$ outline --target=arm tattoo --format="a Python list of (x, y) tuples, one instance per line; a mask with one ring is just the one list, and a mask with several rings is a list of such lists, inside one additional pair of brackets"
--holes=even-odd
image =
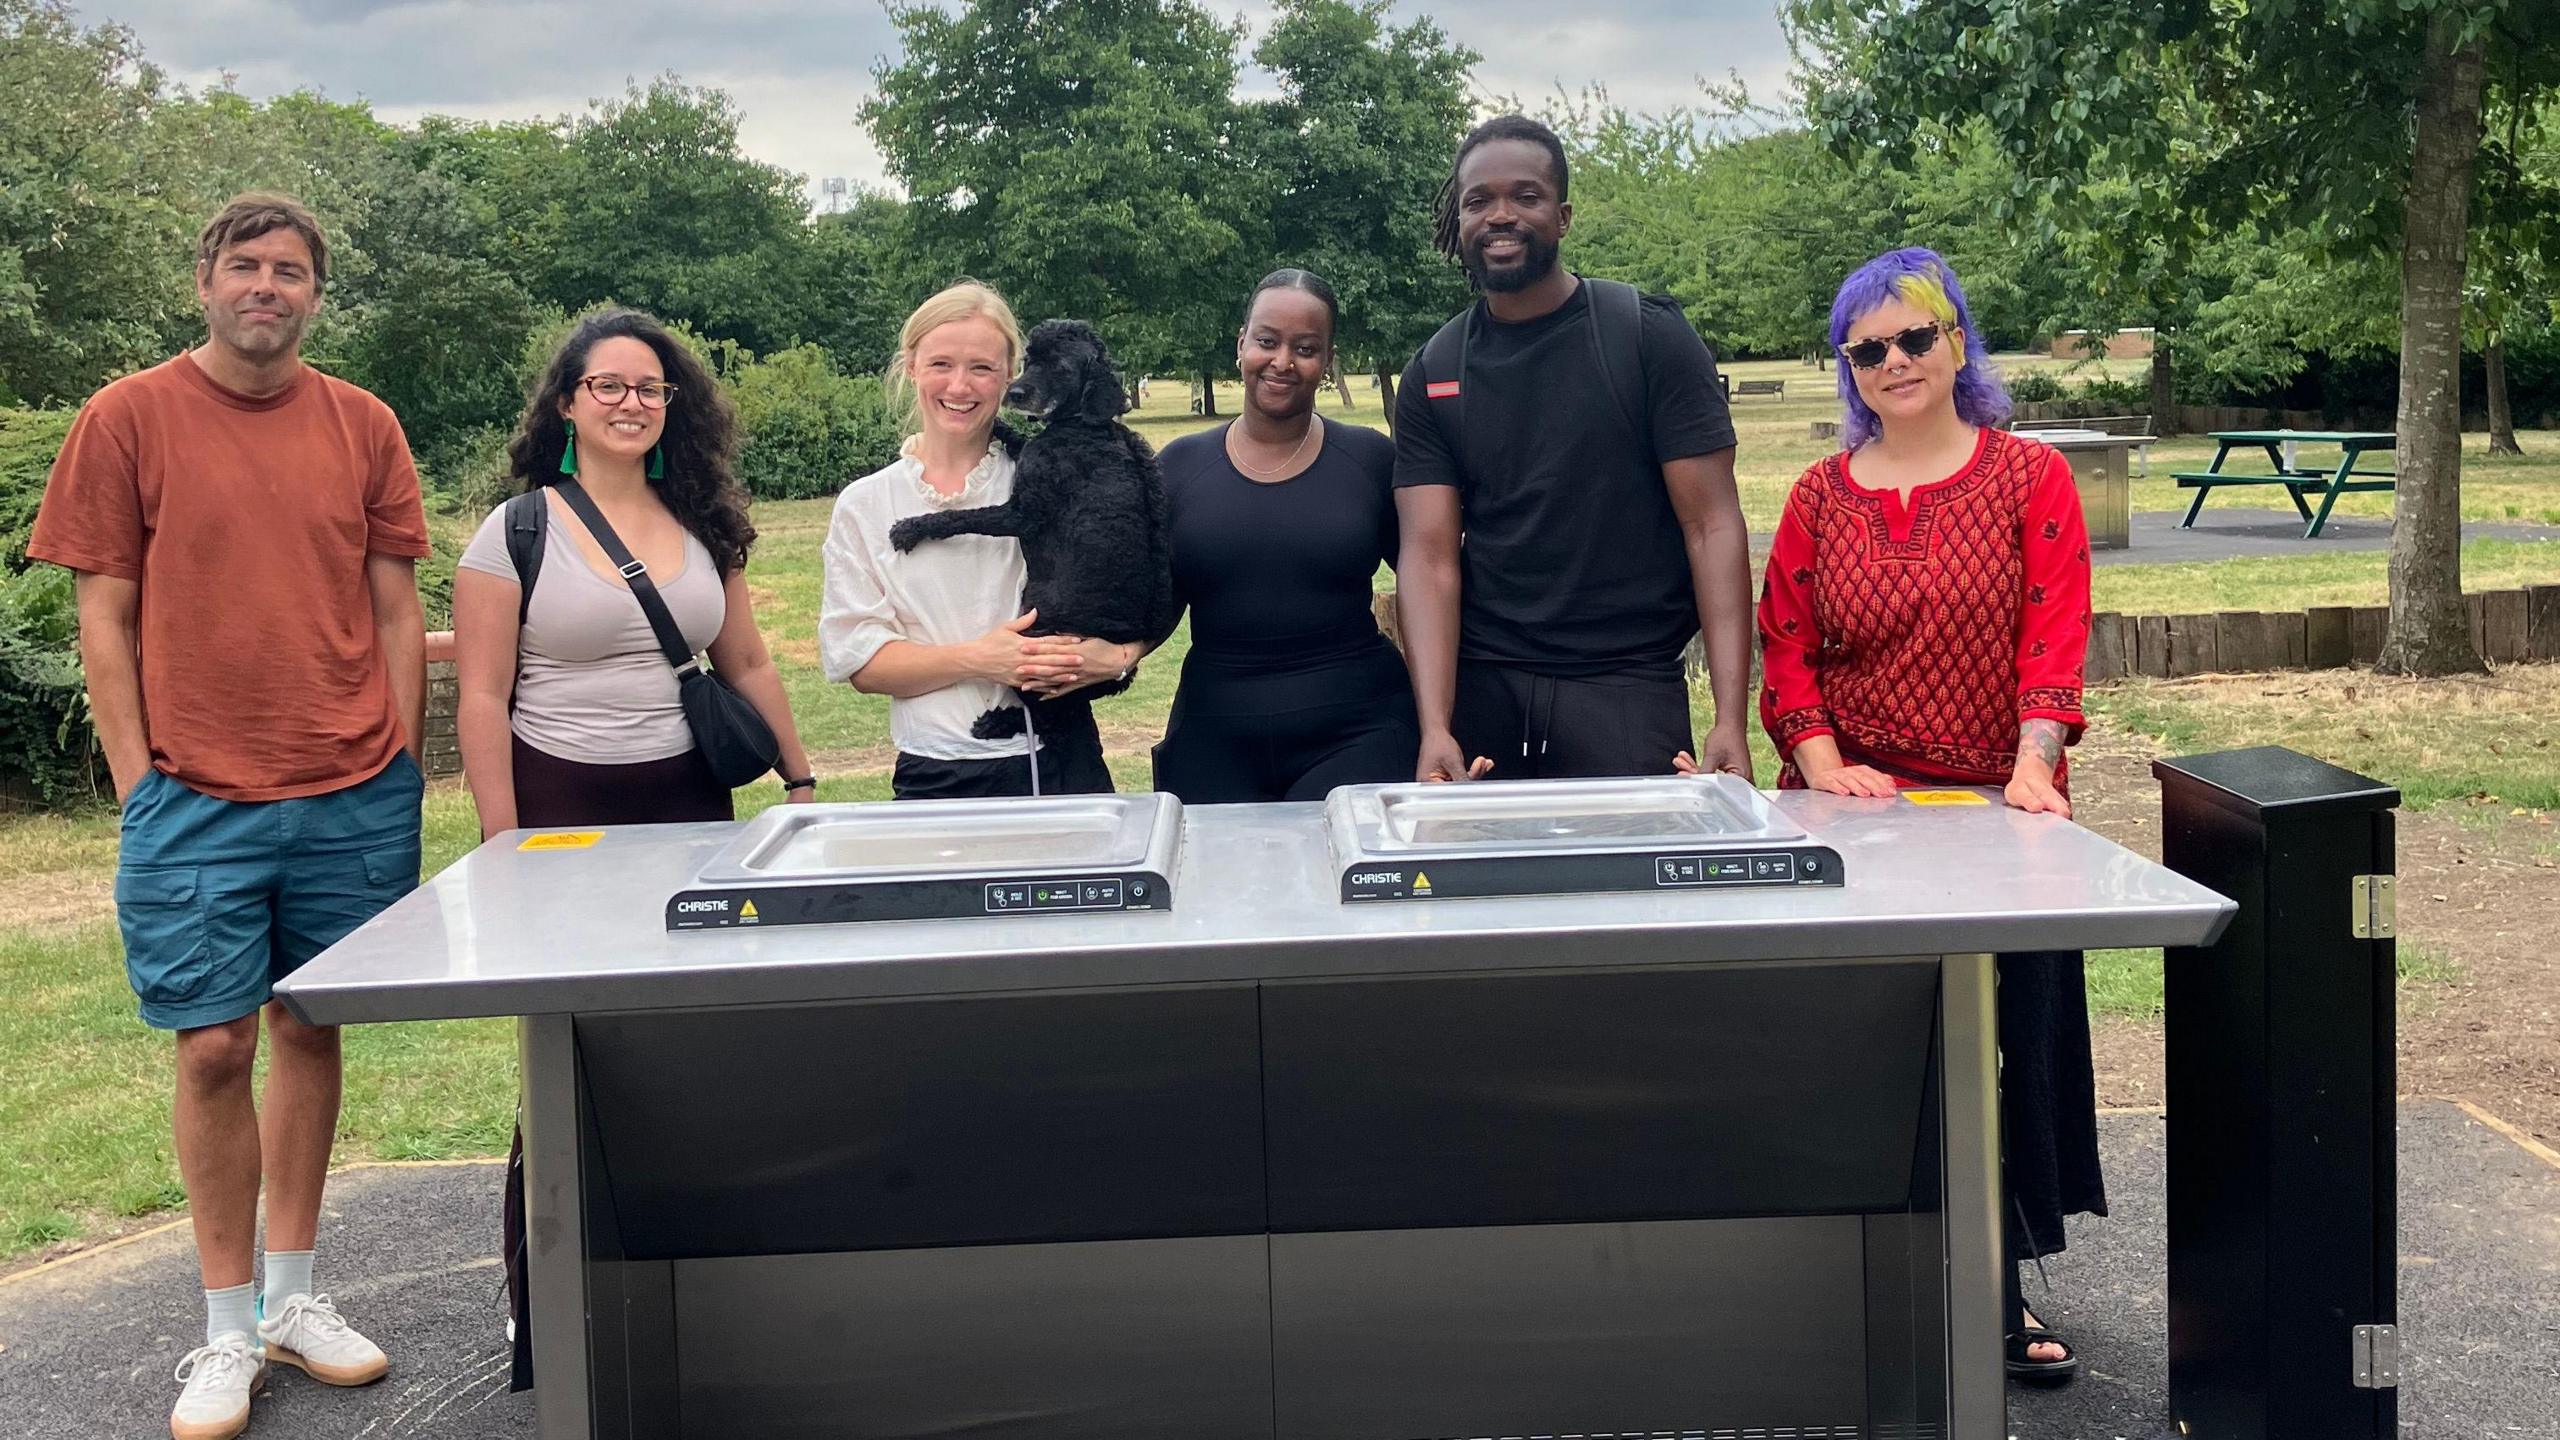
[(2058, 721), (2042, 717), (2026, 719), (2020, 726), (2020, 755), (2032, 755), (2042, 759), (2048, 767), (2058, 767), (2063, 757), (2066, 727)]

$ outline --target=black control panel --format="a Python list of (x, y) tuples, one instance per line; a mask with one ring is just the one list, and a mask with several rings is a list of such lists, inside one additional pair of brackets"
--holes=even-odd
[(1746, 887), (1837, 887), (1844, 883), (1839, 854), (1826, 846), (1794, 845), (1766, 849), (1597, 854), (1530, 857), (1474, 857), (1355, 865), (1342, 873), (1341, 898), (1346, 902), (1391, 901)]
[(1153, 871), (1064, 874), (1034, 879), (980, 878), (715, 887), (680, 892), (668, 902), (664, 923), (669, 931), (756, 928), (785, 925), (1029, 915), (1170, 910), (1171, 886)]
[[(1667, 854), (1653, 857), (1654, 883), (1659, 888), (1683, 888), (1693, 886), (1755, 885), (1819, 883), (1826, 867), (1821, 852), (1782, 850), (1746, 853)], [(1837, 865), (1835, 856), (1829, 866), (1836, 884)]]

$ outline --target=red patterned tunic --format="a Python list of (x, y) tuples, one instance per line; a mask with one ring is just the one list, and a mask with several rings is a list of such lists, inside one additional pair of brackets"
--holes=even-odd
[(1971, 461), (1953, 476), (1900, 493), (1868, 490), (1850, 478), (1847, 451), (1817, 462), (1795, 484), (1773, 543), (1758, 615), (1764, 650), (1763, 723), (1784, 758), (1780, 786), (1803, 786), (1792, 752), (1808, 736), (1831, 735), (1845, 760), (1912, 781), (2003, 785), (2011, 774), (2023, 720), (2039, 717), (2060, 721), (2074, 741), (2082, 731), (2082, 669), (2090, 621), (2090, 564), (2086, 531), (2071, 471), (2061, 453), (2032, 439), (1984, 428)]

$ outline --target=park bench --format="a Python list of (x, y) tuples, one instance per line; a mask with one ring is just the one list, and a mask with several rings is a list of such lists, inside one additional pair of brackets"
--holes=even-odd
[(1781, 379), (1771, 380), (1742, 380), (1735, 383), (1734, 394), (1738, 396), (1768, 395), (1782, 398), (1786, 382)]
[[(2344, 493), (2390, 491), (2396, 487), (2396, 472), (2358, 470), (2363, 455), (2378, 450), (2388, 457), (2395, 449), (2397, 437), (2386, 432), (2258, 431), (2212, 432), (2220, 448), (2206, 472), (2178, 472), (2172, 477), (2181, 488), (2192, 488), (2197, 492), (2179, 527), (2191, 529), (2212, 489), (2234, 486), (2281, 486), (2306, 523), (2305, 539), (2317, 538), (2338, 496)], [(2288, 451), (2303, 444), (2336, 445), (2342, 457), (2333, 468), (2299, 466)], [(2225, 462), (2235, 449), (2259, 449), (2267, 456), (2269, 473), (2243, 473), (2224, 470)], [(2324, 496), (2315, 514), (2306, 497), (2314, 491)]]

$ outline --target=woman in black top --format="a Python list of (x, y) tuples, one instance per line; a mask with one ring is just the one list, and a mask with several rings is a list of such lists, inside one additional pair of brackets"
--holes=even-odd
[(1378, 432), (1324, 420), (1314, 412), (1318, 391), (1331, 367), (1336, 304), (1329, 286), (1304, 270), (1282, 269), (1265, 278), (1251, 295), (1237, 347), (1247, 407), (1236, 422), (1169, 442), (1159, 457), (1171, 508), (1176, 594), (1189, 609), (1193, 637), (1163, 741), (1154, 752), (1155, 786), (1191, 804), (1320, 799), (1338, 784), (1408, 780), (1419, 741), (1410, 689), (1401, 659), (1377, 626), (1371, 606), (1376, 569), (1397, 555), (1391, 440)]

